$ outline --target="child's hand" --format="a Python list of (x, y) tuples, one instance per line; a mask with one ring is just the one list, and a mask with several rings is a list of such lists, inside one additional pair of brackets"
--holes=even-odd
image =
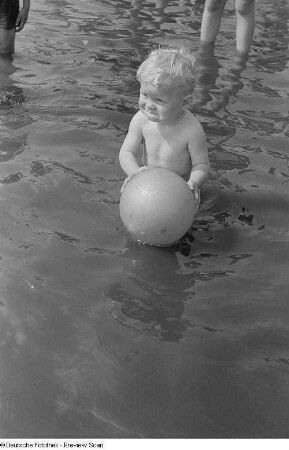
[(187, 182), (187, 183), (193, 194), (194, 200), (197, 206), (198, 208), (200, 204), (200, 189), (198, 184), (194, 182), (190, 181)]
[(29, 8), (25, 8), (23, 7), (20, 11), (17, 18), (16, 23), (16, 32), (17, 32), (21, 31), (24, 27), (27, 21), (29, 12)]
[(121, 188), (120, 193), (122, 193), (125, 187), (130, 180), (138, 173), (144, 170), (148, 169), (148, 167), (146, 166), (141, 166), (143, 167), (139, 168), (137, 172), (128, 176), (124, 181), (124, 182)]
[(120, 193), (122, 193), (124, 189), (128, 182), (132, 179), (135, 174), (133, 174), (129, 176), (125, 179), (120, 191)]
[(140, 167), (137, 173), (141, 172), (141, 171), (149, 169), (148, 168), (148, 166), (144, 166)]

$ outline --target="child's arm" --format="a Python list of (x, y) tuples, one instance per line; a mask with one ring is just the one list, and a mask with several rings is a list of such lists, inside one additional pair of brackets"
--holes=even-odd
[(192, 168), (191, 173), (189, 179), (187, 183), (193, 192), (196, 203), (199, 203), (200, 199), (200, 188), (204, 182), (208, 179), (210, 166), (209, 161), (206, 138), (205, 134), (201, 125), (198, 123), (193, 125), (196, 127), (192, 136), (188, 143), (188, 147), (192, 162)]
[(140, 168), (136, 157), (140, 147), (143, 138), (142, 131), (142, 126), (144, 117), (142, 113), (138, 111), (131, 121), (127, 135), (120, 150), (119, 159), (121, 167), (128, 176), (124, 181), (121, 191), (122, 192), (124, 188), (130, 179), (139, 171), (148, 168), (145, 166)]
[(137, 161), (136, 156), (140, 147), (142, 139), (142, 124), (141, 117), (142, 113), (138, 112), (131, 121), (128, 132), (122, 146), (120, 150), (119, 157), (120, 164), (125, 173), (130, 177), (137, 173), (140, 167)]
[(192, 191), (194, 196), (195, 202), (198, 203), (200, 202), (200, 188), (203, 183), (207, 180), (209, 172), (209, 164), (199, 164), (192, 169), (190, 177), (187, 183)]

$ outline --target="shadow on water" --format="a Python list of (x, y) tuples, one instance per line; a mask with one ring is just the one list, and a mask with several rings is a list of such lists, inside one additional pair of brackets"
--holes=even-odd
[[(289, 366), (288, 303), (288, 41), (285, 31), (288, 24), (286, 3), (257, 2), (256, 35), (247, 61), (235, 53), (234, 5), (229, 2), (215, 51), (197, 46), (204, 1), (112, 1), (104, 2), (68, 0), (46, 2), (39, 0), (32, 8), (30, 19), (18, 43), (14, 59), (0, 59), (1, 144), (0, 155), (1, 248), (0, 253), (0, 355), (2, 363), (0, 370), (0, 436), (4, 438), (121, 438), (125, 437), (186, 438), (288, 438), (288, 370)], [(118, 212), (119, 192), (124, 176), (118, 164), (118, 152), (132, 115), (137, 107), (138, 85), (135, 79), (136, 68), (149, 51), (160, 44), (187, 45), (198, 54), (201, 72), (192, 109), (203, 125), (208, 139), (212, 169), (208, 186), (202, 193), (203, 204), (188, 234), (170, 250), (134, 244), (123, 230)]]

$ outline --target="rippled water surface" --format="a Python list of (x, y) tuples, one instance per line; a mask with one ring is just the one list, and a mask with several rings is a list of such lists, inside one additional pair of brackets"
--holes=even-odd
[(124, 231), (119, 218), (119, 192), (124, 176), (118, 164), (118, 152), (131, 118), (137, 108), (138, 85), (135, 79), (136, 69), (150, 49), (161, 44), (186, 45), (194, 51), (198, 49), (203, 0), (167, 1), (33, 0), (28, 24), (17, 37), (17, 50), (13, 60), (0, 57), (0, 215), (0, 278), (0, 434), (2, 438), (120, 437), (169, 438), (288, 438), (289, 396), (289, 345), (288, 268), (289, 264), (288, 27), (288, 7), (285, 0), (257, 2), (255, 38), (247, 64), (239, 64), (235, 54), (235, 15), (233, 2), (228, 3), (213, 54), (199, 53), (201, 72), (192, 109), (203, 125), (207, 135), (212, 166), (210, 183), (219, 194), (210, 207), (196, 217), (190, 234), (178, 245), (169, 249), (142, 247), (130, 241)]

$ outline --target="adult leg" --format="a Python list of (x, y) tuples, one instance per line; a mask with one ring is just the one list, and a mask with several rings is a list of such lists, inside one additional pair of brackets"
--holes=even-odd
[[(15, 44), (16, 22), (19, 11), (19, 0), (4, 0), (0, 1), (1, 5), (0, 24), (0, 54), (13, 54), (15, 50)], [(22, 1), (28, 1), (24, 0)]]
[(237, 18), (236, 39), (236, 47), (238, 51), (243, 52), (249, 52), (253, 37), (255, 25), (255, 0), (235, 0), (235, 5)]
[(200, 39), (204, 42), (214, 43), (219, 30), (222, 15), (224, 7), (226, 3), (226, 0), (206, 0), (206, 1), (202, 18), (201, 29), (201, 34)]
[(0, 28), (0, 54), (10, 54), (14, 53), (15, 49), (15, 30)]

